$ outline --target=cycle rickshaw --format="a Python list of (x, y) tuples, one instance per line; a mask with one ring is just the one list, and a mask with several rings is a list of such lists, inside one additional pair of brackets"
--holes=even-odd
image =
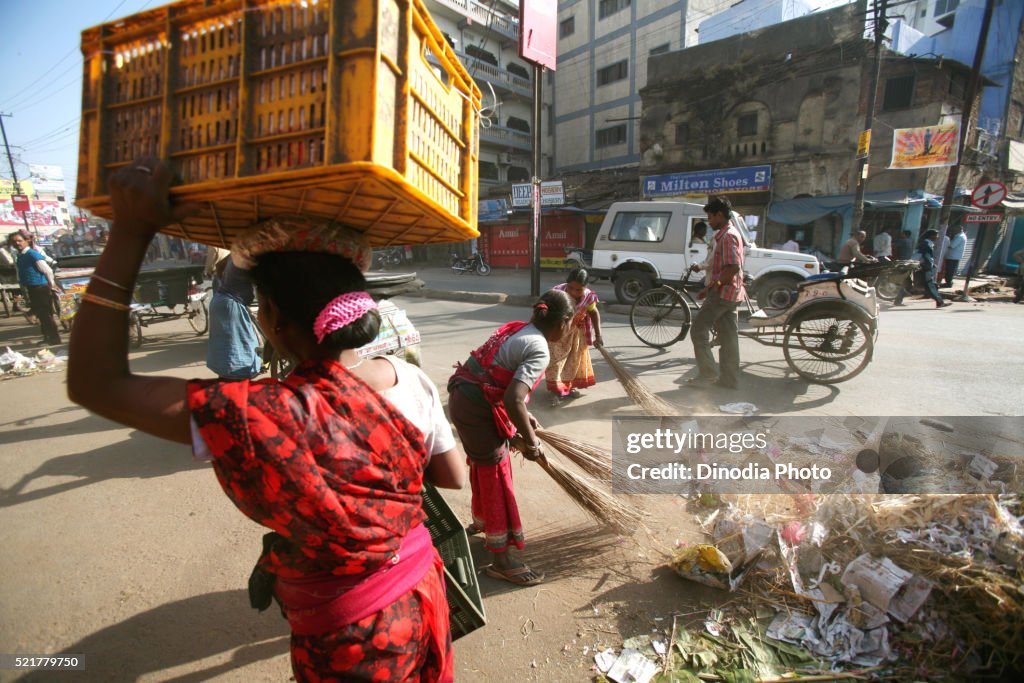
[[(143, 342), (143, 328), (161, 322), (186, 318), (198, 337), (208, 332), (209, 322), (206, 300), (207, 292), (201, 289), (204, 266), (197, 265), (141, 270), (138, 275), (129, 314), (129, 333), (132, 348), (139, 348)], [(63, 291), (58, 297), (57, 303), (60, 320), (65, 329), (69, 329), (77, 312), (81, 296), (87, 288), (92, 268), (58, 272), (57, 279)]]
[[(848, 380), (861, 373), (873, 357), (874, 343), (878, 333), (877, 324), (879, 309), (875, 289), (843, 273), (827, 273), (813, 276), (799, 284), (795, 302), (771, 317), (761, 310), (752, 313), (748, 322), (753, 329), (740, 329), (740, 335), (769, 346), (781, 347), (788, 366), (801, 377), (814, 383), (833, 384)], [(644, 344), (656, 348), (665, 348), (685, 338), (689, 331), (693, 313), (700, 305), (684, 287), (689, 278), (689, 272), (681, 290), (666, 284), (643, 292), (630, 308), (630, 324), (634, 333)]]

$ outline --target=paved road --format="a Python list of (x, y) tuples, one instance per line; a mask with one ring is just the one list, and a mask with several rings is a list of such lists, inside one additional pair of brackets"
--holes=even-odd
[[(287, 629), (277, 614), (250, 611), (243, 591), (262, 531), (233, 510), (207, 467), (194, 464), (186, 450), (92, 416), (66, 401), (63, 372), (0, 381), (0, 596), (0, 652), (86, 652), (89, 671), (59, 680), (288, 680)], [(521, 590), (481, 577), (490, 624), (456, 644), (459, 680), (588, 680), (595, 647), (619, 647), (623, 638), (665, 627), (673, 611), (692, 613), (715, 596), (664, 571), (664, 553), (677, 539), (697, 539), (690, 516), (676, 496), (648, 496), (641, 502), (651, 514), (649, 529), (630, 541), (599, 533), (534, 466), (515, 466), (532, 562), (549, 576), (544, 586)], [(694, 371), (689, 340), (662, 352), (641, 345), (632, 337), (626, 317), (609, 312), (604, 319), (606, 344), (652, 389), (687, 413), (715, 413), (722, 402), (753, 401), (764, 413), (818, 415), (1020, 415), (1024, 404), (1023, 307), (1004, 303), (963, 304), (936, 312), (928, 302), (911, 301), (907, 308), (883, 312), (875, 362), (856, 380), (833, 387), (810, 386), (789, 374), (778, 350), (741, 342), (745, 386), (741, 391), (696, 393), (679, 382)], [(405, 297), (398, 299), (422, 333), (424, 366), (441, 387), (454, 364), (501, 323), (528, 315), (527, 307)], [(559, 432), (608, 446), (611, 415), (633, 409), (605, 364), (597, 360), (598, 386), (564, 408), (548, 408), (542, 391), (533, 406), (542, 423)], [(145, 345), (131, 356), (136, 372), (208, 377), (203, 363), (205, 342), (180, 321), (150, 328)], [(489, 278), (455, 277), (478, 291), (491, 288), (528, 294), (529, 273), (497, 272)], [(33, 332), (16, 319), (0, 320), (0, 344), (23, 348)], [(448, 494), (452, 506), (464, 516), (468, 508), (468, 491)], [(419, 273), (432, 287), (443, 284), (444, 271)], [(559, 280), (558, 274), (546, 274), (545, 287)], [(12, 672), (0, 670), (0, 681), (12, 680)]]

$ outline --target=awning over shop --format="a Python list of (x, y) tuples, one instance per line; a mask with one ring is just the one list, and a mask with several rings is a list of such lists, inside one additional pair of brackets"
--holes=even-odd
[[(855, 195), (849, 194), (773, 201), (768, 207), (767, 218), (772, 221), (788, 225), (804, 225), (829, 215), (839, 215), (846, 224), (852, 217)], [(865, 207), (873, 209), (899, 209), (915, 205), (922, 205), (927, 208), (941, 208), (943, 197), (917, 190), (900, 190), (887, 192), (869, 193), (865, 194)], [(952, 211), (978, 212), (976, 208), (953, 204)], [(958, 188), (957, 196), (971, 193), (967, 189)]]

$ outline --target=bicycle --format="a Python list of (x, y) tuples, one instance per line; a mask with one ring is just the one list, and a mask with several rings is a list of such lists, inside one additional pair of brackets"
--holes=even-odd
[[(641, 293), (633, 303), (630, 310), (630, 325), (635, 336), (646, 345), (656, 348), (666, 348), (686, 337), (690, 328), (693, 314), (691, 310), (699, 310), (702, 304), (685, 288), (690, 284), (692, 273), (697, 272), (692, 267), (687, 273), (679, 289), (665, 283)], [(743, 301), (749, 315), (753, 315), (755, 310), (748, 297)]]

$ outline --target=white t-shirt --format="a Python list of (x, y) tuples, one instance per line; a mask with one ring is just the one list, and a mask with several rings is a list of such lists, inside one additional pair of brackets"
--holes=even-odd
[(550, 354), (548, 342), (544, 336), (536, 326), (530, 323), (504, 341), (495, 355), (494, 362), (498, 365), (513, 372), (513, 380), (517, 380), (525, 384), (532, 390), (537, 381), (544, 373), (550, 361)]
[(395, 385), (379, 393), (410, 421), (423, 435), (427, 452), (432, 456), (455, 448), (456, 444), (452, 429), (443, 409), (438, 391), (435, 385), (419, 367), (392, 356), (382, 356), (393, 365), (397, 378)]

